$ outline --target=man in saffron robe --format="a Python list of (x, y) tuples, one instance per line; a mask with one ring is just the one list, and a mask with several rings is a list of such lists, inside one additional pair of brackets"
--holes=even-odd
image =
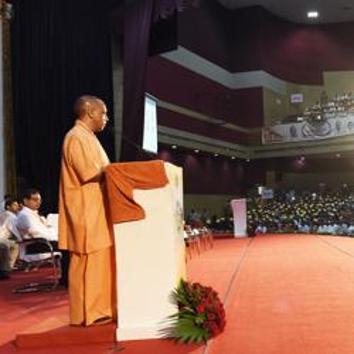
[(115, 318), (115, 296), (113, 234), (112, 225), (109, 220), (106, 197), (103, 169), (110, 163), (107, 156), (95, 134), (103, 130), (108, 120), (106, 107), (103, 101), (93, 96), (82, 96), (76, 101), (74, 109), (77, 119), (74, 126), (66, 135), (63, 143), (61, 169), (59, 203), (59, 248), (69, 250), (70, 254), (69, 280), (70, 324), (87, 326), (97, 323), (105, 323)]

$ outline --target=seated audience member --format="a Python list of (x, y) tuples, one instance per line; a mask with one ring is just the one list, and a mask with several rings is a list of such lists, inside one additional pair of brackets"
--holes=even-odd
[(347, 230), (347, 234), (350, 236), (354, 236), (354, 225), (352, 224), (350, 224)]
[(8, 194), (5, 194), (2, 202), (2, 209), (5, 210), (5, 206), (6, 202), (8, 199), (12, 199), (13, 198), (12, 195)]
[[(28, 189), (23, 194), (22, 200), (24, 205), (21, 211), (18, 213), (16, 225), (23, 238), (46, 238), (52, 245), (55, 251), (59, 248), (57, 246), (58, 238), (58, 230), (54, 227), (48, 224), (45, 218), (40, 216), (38, 212), (42, 201), (41, 196), (39, 191), (35, 189)], [(67, 286), (67, 281), (69, 262), (69, 256), (67, 251), (60, 251), (62, 255), (61, 262), (62, 272), (62, 276), (60, 280), (61, 285)], [(29, 249), (38, 251), (38, 247), (32, 248)]]
[(13, 267), (16, 261), (18, 254), (18, 246), (16, 240), (20, 239), (15, 225), (16, 215), (19, 209), (18, 202), (13, 198), (8, 197), (5, 203), (5, 211), (0, 214), (0, 279), (5, 279), (9, 278), (9, 274)]
[(23, 208), (18, 214), (16, 223), (16, 227), (24, 238), (44, 238), (50, 241), (58, 241), (58, 235), (57, 230), (46, 223), (46, 219), (40, 216), (38, 211), (41, 205), (42, 199), (39, 191), (35, 189), (27, 189), (23, 194)]
[(255, 230), (255, 234), (257, 235), (259, 234), (263, 234), (267, 233), (267, 227), (263, 225), (258, 225)]

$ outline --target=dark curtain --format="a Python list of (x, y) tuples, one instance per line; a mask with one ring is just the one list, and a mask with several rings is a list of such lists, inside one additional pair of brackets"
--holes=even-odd
[(148, 55), (153, 55), (177, 48), (177, 12), (191, 6), (198, 6), (199, 0), (137, 0), (135, 1), (127, 1), (124, 11), (124, 77), (123, 90), (124, 94), (123, 115), (123, 128), (121, 153), (120, 160), (127, 161), (155, 158), (156, 157), (144, 152), (142, 148), (144, 117), (144, 99), (145, 89), (146, 67)]
[(134, 3), (128, 3), (125, 8), (124, 15), (124, 56), (123, 60), (124, 66), (124, 73), (123, 94), (124, 98), (123, 111), (123, 129), (121, 154), (120, 159), (123, 161), (132, 161), (138, 159), (141, 152), (143, 130), (145, 81), (146, 73), (146, 64), (148, 53), (150, 33), (154, 4), (154, 0), (148, 0), (144, 1), (137, 1)]
[[(111, 56), (109, 18), (109, 2), (98, 0), (37, 0), (33, 1), (13, 0), (15, 17), (12, 23), (12, 46), (14, 127), (16, 146), (16, 161), (19, 187), (38, 187), (42, 194), (46, 211), (55, 210), (57, 206), (58, 185), (62, 139), (66, 131), (73, 125), (72, 106), (75, 99), (82, 94), (90, 94), (99, 96), (106, 102), (110, 114), (113, 118)], [(99, 137), (110, 158), (114, 160), (114, 149), (112, 119), (110, 125)]]

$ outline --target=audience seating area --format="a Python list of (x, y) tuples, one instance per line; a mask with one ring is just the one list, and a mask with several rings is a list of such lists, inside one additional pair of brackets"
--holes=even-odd
[(265, 200), (258, 198), (249, 199), (248, 206), (248, 224), (249, 232), (256, 234), (263, 233), (303, 233), (341, 235), (348, 236), (354, 236), (354, 194), (352, 188), (346, 187), (336, 191), (296, 192), (295, 191), (279, 193), (272, 199)]
[[(273, 199), (263, 199), (259, 196), (253, 195), (247, 198), (247, 221), (248, 235), (252, 236), (256, 234), (271, 233), (303, 233), (339, 235), (346, 236), (354, 236), (354, 189), (344, 184), (340, 189), (334, 190), (324, 190), (320, 188), (317, 190), (298, 191), (294, 190), (288, 191), (275, 191)], [(205, 209), (200, 211), (193, 209), (187, 214), (187, 223), (193, 225), (206, 225), (215, 236), (221, 233), (232, 233), (233, 229), (233, 220), (230, 207), (226, 206), (220, 215), (212, 215)]]

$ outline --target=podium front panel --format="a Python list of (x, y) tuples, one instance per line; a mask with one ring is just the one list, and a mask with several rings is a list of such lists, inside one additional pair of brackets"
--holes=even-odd
[(147, 217), (143, 220), (120, 223), (114, 225), (116, 249), (117, 277), (118, 307), (118, 325), (117, 336), (119, 340), (151, 338), (157, 338), (161, 336), (160, 329), (166, 327), (165, 319), (176, 311), (175, 305), (171, 304), (170, 297), (171, 291), (176, 287), (181, 278), (186, 278), (185, 249), (183, 235), (183, 206), (182, 169), (169, 164), (165, 163), (165, 169), (170, 183), (164, 187), (151, 190), (134, 190), (134, 200), (144, 208)]

